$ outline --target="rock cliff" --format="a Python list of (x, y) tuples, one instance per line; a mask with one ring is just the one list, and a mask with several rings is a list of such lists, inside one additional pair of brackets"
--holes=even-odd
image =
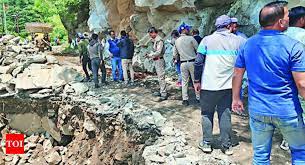
[[(106, 30), (111, 28), (117, 31), (124, 29), (129, 32), (134, 40), (137, 41), (138, 45), (146, 45), (149, 38), (146, 32), (149, 26), (154, 26), (160, 29), (162, 36), (168, 39), (170, 32), (184, 22), (190, 25), (194, 28), (198, 28), (202, 36), (210, 34), (214, 29), (214, 24), (216, 17), (223, 14), (227, 14), (238, 18), (240, 23), (240, 30), (249, 36), (253, 35), (259, 30), (258, 15), (261, 7), (272, 0), (199, 0), (90, 0), (90, 16), (88, 20), (89, 30), (97, 32), (105, 32)], [(151, 62), (146, 61), (143, 57), (144, 52), (147, 51), (141, 47), (136, 50), (136, 57), (134, 60), (134, 65), (144, 68), (149, 71), (152, 71)], [(167, 63), (167, 68), (171, 68), (171, 46), (167, 43), (167, 53), (165, 59)], [(305, 4), (305, 0), (289, 0), (290, 7)]]

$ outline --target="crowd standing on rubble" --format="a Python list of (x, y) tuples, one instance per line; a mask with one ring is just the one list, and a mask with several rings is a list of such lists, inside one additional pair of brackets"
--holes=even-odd
[[(173, 63), (176, 67), (178, 78), (177, 86), (182, 88), (182, 96), (181, 105), (186, 106), (190, 105), (188, 93), (190, 83), (195, 92), (197, 102), (200, 103), (202, 127), (202, 139), (197, 146), (205, 153), (213, 152), (212, 144), (213, 140), (213, 120), (215, 111), (217, 111), (220, 130), (221, 150), (228, 155), (233, 155), (231, 136), (232, 132), (231, 117), (232, 112), (242, 112), (244, 108), (241, 96), (242, 81), (246, 72), (247, 76), (249, 102), (248, 107), (253, 149), (254, 149), (253, 164), (270, 164), (270, 155), (274, 130), (279, 129), (283, 136), (282, 149), (291, 151), (292, 164), (305, 164), (305, 126), (304, 114), (298, 97), (305, 99), (305, 7), (300, 6), (292, 8), (289, 12), (286, 1), (276, 1), (266, 5), (260, 10), (259, 21), (262, 29), (256, 34), (250, 37), (239, 31), (238, 19), (224, 15), (217, 17), (215, 24), (215, 31), (211, 34), (204, 37), (199, 36), (199, 30), (183, 23), (170, 34), (170, 42), (173, 48)], [(108, 34), (110, 39), (101, 39), (95, 32), (90, 35), (78, 33), (72, 47), (77, 47), (82, 67), (85, 74), (84, 82), (93, 81), (95, 89), (108, 84), (105, 64), (107, 59), (103, 56), (105, 50), (111, 59), (112, 81), (122, 83), (126, 86), (135, 86), (135, 73), (132, 63), (135, 45), (128, 32), (122, 30), (118, 38), (116, 31), (112, 30)], [(160, 88), (159, 92), (153, 93), (158, 98), (158, 102), (166, 101), (168, 97), (167, 84), (165, 80), (165, 42), (159, 34), (159, 30), (155, 27), (149, 27), (147, 31), (152, 47), (151, 51), (144, 56), (154, 64)], [(44, 36), (44, 40), (50, 41), (49, 36)], [(93, 79), (89, 76), (91, 71)]]

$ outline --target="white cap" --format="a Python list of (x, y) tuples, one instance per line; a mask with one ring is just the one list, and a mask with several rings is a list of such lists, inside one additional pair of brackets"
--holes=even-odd
[(234, 17), (232, 19), (231, 17), (231, 22), (234, 23), (238, 23), (238, 19)]

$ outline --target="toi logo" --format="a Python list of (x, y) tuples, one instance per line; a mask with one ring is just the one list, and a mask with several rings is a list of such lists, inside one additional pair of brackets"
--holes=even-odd
[(6, 154), (24, 154), (24, 135), (22, 134), (6, 134)]

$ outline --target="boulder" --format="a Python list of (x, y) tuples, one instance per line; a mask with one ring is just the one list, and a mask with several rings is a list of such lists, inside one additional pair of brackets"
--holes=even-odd
[(16, 75), (22, 72), (23, 70), (23, 66), (18, 66), (18, 67), (14, 69), (12, 73), (13, 77), (14, 77), (18, 76)]
[(32, 55), (34, 56), (30, 56), (28, 59), (28, 62), (33, 63), (46, 63), (47, 61), (46, 56), (44, 55)]
[(47, 63), (50, 64), (58, 64), (59, 62), (56, 57), (50, 55), (46, 55)]
[(1, 74), (0, 77), (0, 82), (3, 83), (9, 83), (13, 78), (11, 74)]
[(0, 83), (0, 91), (2, 91), (6, 90), (7, 86), (7, 84)]
[(33, 49), (27, 49), (25, 52), (29, 54), (35, 54), (33, 53), (38, 52), (38, 49), (31, 48)]
[(7, 35), (3, 36), (0, 40), (0, 42), (7, 41), (8, 41), (14, 38), (14, 36), (12, 35)]
[(17, 45), (20, 41), (21, 37), (17, 36), (19, 37), (15, 37), (9, 41), (12, 45), (13, 44)]
[(75, 93), (75, 94), (79, 95), (84, 93), (88, 91), (89, 89), (89, 88), (86, 84), (82, 83), (74, 83), (72, 84), (71, 85), (72, 89), (74, 89)]
[(21, 62), (22, 61), (26, 61), (27, 57), (27, 55), (25, 54), (20, 54), (18, 55), (14, 58)]
[(9, 65), (13, 63), (14, 63), (14, 59), (16, 59), (12, 56), (7, 56), (9, 57), (5, 57), (2, 63), (4, 65)]
[(66, 93), (69, 94), (70, 93), (74, 93), (75, 92), (73, 88), (72, 89), (71, 85), (67, 84), (67, 86), (66, 84), (63, 90), (65, 94)]
[(89, 132), (95, 131), (96, 129), (96, 127), (92, 120), (88, 119), (86, 119), (83, 126), (84, 126), (85, 130), (87, 130)]
[(60, 163), (62, 159), (61, 158), (61, 157), (58, 152), (53, 149), (48, 153), (49, 154), (44, 157), (46, 161), (50, 164), (54, 164), (55, 165)]
[(10, 75), (13, 71), (13, 70), (17, 68), (17, 64), (15, 63), (13, 63), (9, 65), (9, 69), (8, 72)]
[(0, 73), (3, 74), (9, 74), (10, 67), (8, 66), (0, 66)]
[(48, 98), (52, 96), (50, 93), (46, 93), (42, 94), (38, 93), (33, 93), (35, 94), (30, 94), (29, 97), (33, 99), (41, 99)]
[(42, 94), (51, 93), (54, 91), (51, 89), (43, 89), (39, 91), (38, 90), (38, 94)]
[(45, 139), (43, 142), (43, 148), (44, 152), (49, 152), (52, 148), (52, 144), (50, 140), (49, 139)]
[(81, 75), (75, 70), (71, 68), (58, 66), (53, 66), (49, 69), (45, 68), (41, 69), (42, 68), (37, 68), (33, 67), (30, 69), (27, 68), (22, 74), (18, 74), (16, 80), (16, 89), (25, 90), (34, 89), (55, 88), (66, 85), (68, 83), (76, 81), (81, 81)]
[(21, 46), (13, 46), (11, 47), (13, 51), (19, 54), (21, 51)]

